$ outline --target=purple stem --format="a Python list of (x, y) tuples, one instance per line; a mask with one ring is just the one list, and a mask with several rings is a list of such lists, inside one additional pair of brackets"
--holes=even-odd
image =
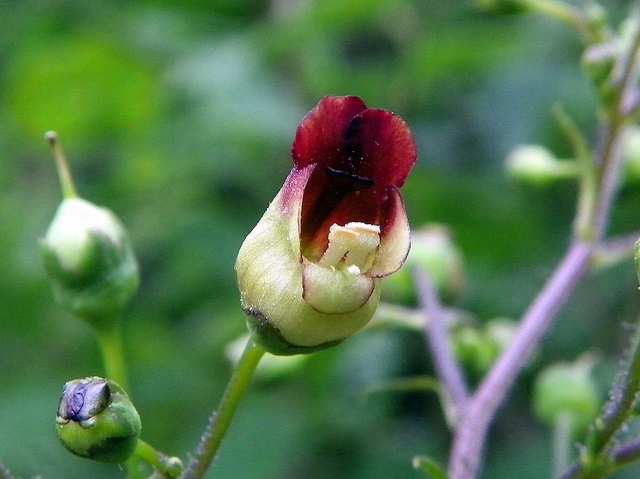
[(488, 429), (496, 412), (519, 373), (530, 359), (539, 342), (550, 326), (558, 311), (574, 288), (587, 272), (593, 247), (583, 242), (575, 241), (570, 246), (565, 256), (555, 271), (522, 318), (521, 325), (511, 345), (499, 358), (480, 386), (461, 418), (453, 444), (449, 474), (450, 479), (473, 479), (480, 467), (480, 462)]
[(467, 386), (461, 370), (453, 354), (446, 324), (446, 314), (438, 298), (432, 280), (424, 269), (416, 267), (413, 273), (416, 289), (427, 324), (425, 329), (426, 333), (427, 345), (432, 356), (437, 375), (441, 380), (446, 390), (447, 396), (451, 399), (454, 409), (454, 416), (456, 420), (465, 407), (469, 397)]

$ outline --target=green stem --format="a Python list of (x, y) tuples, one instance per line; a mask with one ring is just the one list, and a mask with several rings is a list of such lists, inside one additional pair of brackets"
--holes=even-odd
[(557, 477), (567, 469), (570, 463), (570, 451), (571, 437), (574, 421), (572, 415), (566, 412), (558, 414), (555, 420), (553, 431), (553, 477)]
[(45, 134), (45, 138), (49, 143), (55, 160), (64, 199), (76, 198), (78, 196), (74, 184), (67, 160), (59, 144), (57, 133), (50, 131)]
[(587, 464), (594, 462), (598, 462), (598, 458), (607, 453), (617, 434), (632, 414), (640, 384), (640, 328), (637, 326), (628, 367), (613, 387), (610, 401), (605, 407), (605, 414), (597, 420), (586, 441), (585, 459)]
[(211, 416), (208, 424), (195, 453), (180, 479), (201, 479), (210, 466), (222, 440), (226, 433), (239, 403), (247, 389), (260, 360), (265, 351), (254, 343), (250, 338), (223, 395), (218, 408)]
[(598, 192), (596, 171), (594, 167), (592, 155), (588, 144), (577, 126), (561, 106), (556, 105), (553, 110), (556, 120), (571, 144), (577, 161), (580, 188), (578, 196), (576, 216), (575, 215), (574, 226), (575, 235), (586, 242), (590, 242), (594, 240), (595, 233), (593, 229), (593, 216), (597, 199)]
[(524, 4), (528, 7), (530, 11), (545, 15), (560, 21), (576, 29), (583, 37), (586, 41), (592, 41), (592, 33), (585, 16), (577, 9), (565, 3), (553, 0), (525, 0)]
[(157, 450), (143, 440), (139, 440), (134, 453), (134, 455), (148, 463), (164, 477), (168, 479), (173, 479), (178, 478), (183, 469), (182, 461), (176, 457), (169, 457)]
[(107, 378), (112, 380), (119, 384), (125, 391), (128, 391), (128, 384), (125, 363), (125, 359), (120, 319), (112, 322), (106, 328), (94, 328), (99, 347), (101, 351), (104, 366)]

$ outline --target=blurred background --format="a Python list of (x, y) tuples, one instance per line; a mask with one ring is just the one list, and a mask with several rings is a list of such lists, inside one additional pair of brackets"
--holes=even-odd
[[(59, 446), (54, 429), (55, 411), (64, 381), (103, 373), (97, 346), (88, 327), (65, 314), (55, 305), (36, 248), (61, 198), (55, 167), (43, 135), (52, 128), (59, 133), (82, 197), (114, 210), (130, 231), (141, 265), (142, 286), (127, 315), (124, 327), (132, 397), (143, 419), (143, 439), (169, 454), (183, 457), (193, 449), (230, 375), (226, 346), (246, 331), (235, 285), (233, 265), (238, 248), (278, 190), (291, 167), (290, 146), (299, 121), (325, 94), (361, 96), (370, 107), (390, 109), (408, 121), (419, 146), (419, 162), (403, 191), (411, 224), (445, 223), (464, 256), (466, 286), (450, 303), (471, 312), (480, 324), (497, 317), (519, 318), (568, 245), (576, 186), (568, 182), (542, 189), (513, 183), (504, 175), (504, 157), (518, 143), (543, 143), (562, 158), (572, 150), (554, 122), (550, 109), (558, 101), (592, 140), (596, 130), (595, 95), (580, 66), (581, 45), (574, 32), (553, 21), (533, 16), (489, 16), (467, 1), (433, 0), (119, 0), (0, 1), (0, 433), (0, 458), (16, 475), (27, 478), (112, 478), (125, 476), (117, 466), (104, 466), (73, 457)], [(431, 391), (362, 393), (393, 379), (434, 373), (420, 332), (397, 328), (362, 332), (335, 349), (309, 356), (286, 371), (258, 377), (241, 406), (210, 477), (257, 479), (420, 478), (410, 459), (420, 453), (445, 463), (450, 437), (437, 397)], [(634, 265), (629, 261), (590, 276), (571, 299), (502, 410), (493, 429), (484, 472), (485, 478), (548, 478), (551, 461), (551, 434), (531, 413), (531, 390), (536, 371), (555, 361), (573, 360), (586, 350), (597, 352), (600, 363), (595, 370), (604, 399), (615, 368), (627, 345), (628, 328), (640, 309)], [(612, 223), (614, 234), (638, 229), (640, 187), (626, 185)], [(613, 0), (603, 2), (616, 25), (633, 1)], [(637, 477), (639, 466), (614, 477)]]

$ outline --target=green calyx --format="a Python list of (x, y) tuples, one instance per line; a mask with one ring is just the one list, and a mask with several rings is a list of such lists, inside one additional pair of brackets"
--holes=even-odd
[(124, 390), (115, 382), (97, 377), (91, 377), (67, 382), (64, 387), (56, 418), (56, 427), (59, 438), (64, 447), (75, 455), (102, 462), (119, 463), (126, 461), (136, 449), (141, 429), (140, 417)]
[(354, 267), (345, 269), (330, 264), (312, 263), (300, 256), (299, 223), (299, 207), (283, 206), (283, 194), (281, 190), (254, 229), (243, 242), (236, 261), (236, 270), (242, 307), (248, 314), (247, 323), (255, 342), (272, 354), (281, 355), (303, 354), (327, 348), (339, 343), (364, 327), (372, 317), (379, 303), (380, 291), (377, 280), (362, 273), (357, 263), (366, 267), (366, 261), (360, 262), (356, 257)]
[(269, 323), (266, 317), (257, 311), (249, 309), (244, 309), (247, 316), (247, 325), (254, 342), (261, 347), (272, 354), (279, 356), (286, 356), (300, 354), (308, 354), (329, 348), (340, 344), (343, 340), (328, 341), (314, 346), (298, 346), (287, 341), (276, 327)]

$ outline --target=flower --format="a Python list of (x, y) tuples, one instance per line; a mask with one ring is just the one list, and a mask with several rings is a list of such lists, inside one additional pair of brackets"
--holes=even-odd
[(310, 352), (337, 344), (364, 326), (376, 310), (380, 293), (377, 280), (394, 272), (403, 264), (410, 247), (410, 232), (403, 202), (399, 192), (416, 160), (415, 143), (408, 127), (401, 118), (386, 110), (369, 109), (360, 98), (327, 96), (305, 117), (297, 130), (292, 149), (294, 166), (281, 189), (261, 219), (242, 244), (236, 263), (236, 269), (242, 305), (254, 340), (273, 354), (292, 354)]

